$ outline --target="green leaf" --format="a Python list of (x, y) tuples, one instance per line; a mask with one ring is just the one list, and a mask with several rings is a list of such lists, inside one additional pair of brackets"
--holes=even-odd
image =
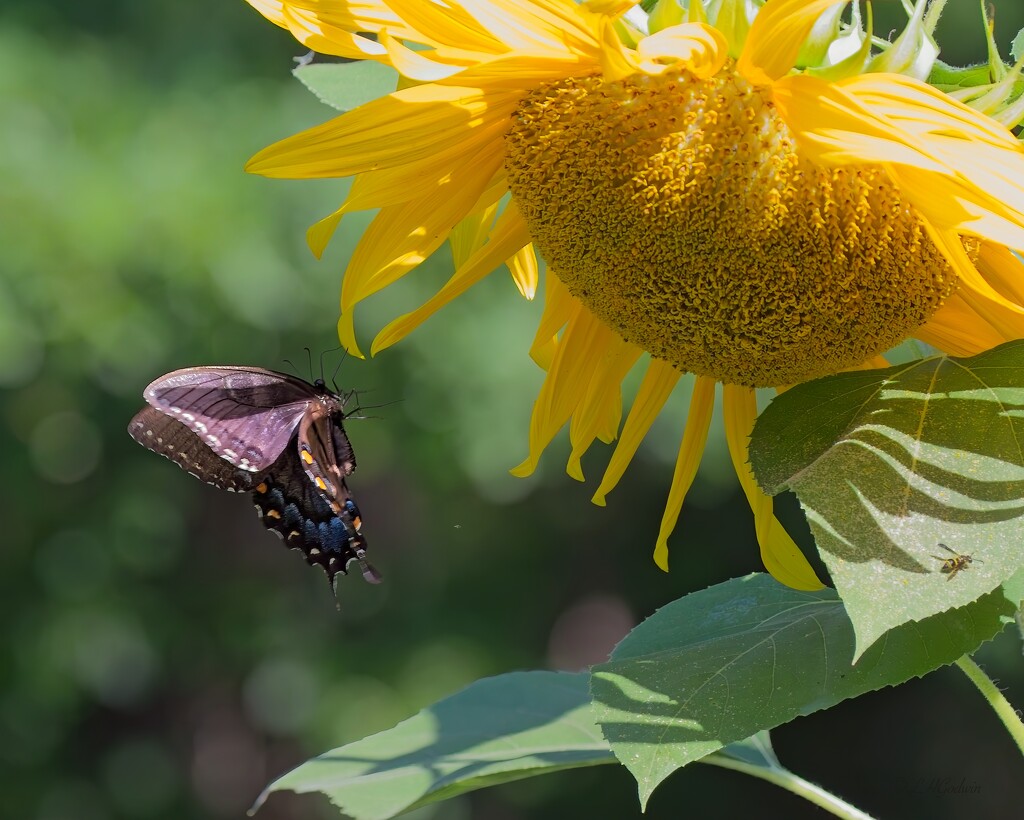
[(1014, 61), (1015, 62), (1019, 61), (1024, 53), (1024, 29), (1021, 29), (1013, 39), (1011, 45), (1011, 55)]
[[(787, 488), (794, 490), (805, 510), (820, 552), (855, 626), (859, 652), (895, 626), (964, 605), (995, 589), (1024, 565), (1024, 343), (1017, 340), (972, 358), (935, 357), (882, 370), (845, 373), (800, 385), (776, 397), (757, 420), (750, 444), (750, 459), (759, 484), (771, 495)], [(955, 557), (951, 550), (974, 558), (963, 572), (943, 573), (944, 562)]]
[(395, 91), (398, 80), (398, 72), (389, 66), (372, 60), (362, 60), (345, 63), (316, 63), (300, 66), (293, 70), (293, 74), (322, 102), (343, 112), (353, 109), (367, 102)]
[(322, 792), (344, 812), (359, 820), (389, 818), (413, 808), (483, 787), (560, 770), (616, 762), (591, 715), (586, 674), (543, 672), (518, 672), (479, 681), (437, 703), (391, 729), (347, 745), (310, 760), (273, 783), (259, 799), (257, 808), (272, 791)]
[(940, 60), (936, 60), (928, 77), (928, 83), (947, 92), (958, 89), (971, 88), (991, 84), (991, 70), (987, 63), (963, 67), (953, 66), (945, 63)]
[(893, 630), (854, 663), (854, 631), (842, 602), (833, 590), (795, 591), (762, 574), (733, 580), (687, 596), (664, 607), (631, 632), (614, 651), (610, 661), (594, 668), (591, 681), (595, 718), (615, 754), (637, 779), (641, 804), (645, 806), (653, 790), (673, 771), (754, 733), (831, 706), (843, 700), (923, 674), (950, 663), (996, 634), (1012, 616), (1016, 605), (994, 592), (969, 606)]

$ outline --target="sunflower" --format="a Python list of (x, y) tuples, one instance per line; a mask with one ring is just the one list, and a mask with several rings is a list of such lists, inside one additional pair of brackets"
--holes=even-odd
[[(786, 386), (848, 369), (887, 366), (882, 353), (911, 336), (953, 355), (971, 355), (1024, 335), (1024, 270), (1014, 251), (1024, 248), (1024, 150), (1010, 131), (1024, 116), (1013, 91), (1020, 72), (993, 59), (987, 85), (946, 93), (924, 81), (936, 63), (932, 33), (943, 3), (916, 2), (903, 33), (890, 43), (870, 37), (871, 19), (830, 0), (769, 0), (752, 15), (745, 0), (691, 1), (687, 9), (663, 0), (646, 16), (630, 2), (554, 0), (248, 0), (265, 16), (317, 52), (389, 64), (402, 75), (399, 90), (262, 150), (246, 166), (251, 173), (288, 178), (355, 177), (345, 203), (309, 230), (309, 245), (319, 256), (345, 212), (380, 209), (352, 254), (341, 288), (340, 340), (359, 355), (352, 314), (357, 304), (408, 273), (450, 239), (457, 270), (423, 306), (387, 324), (372, 343), (372, 354), (392, 345), (504, 262), (524, 296), (532, 299), (541, 285), (534, 247), (546, 261), (543, 312), (530, 355), (547, 372), (529, 424), (529, 456), (513, 473), (528, 475), (559, 429), (570, 422), (569, 474), (582, 481), (580, 458), (596, 439), (617, 443), (593, 502), (603, 505), (682, 374), (695, 373), (695, 386), (653, 558), (667, 571), (669, 539), (703, 450), (719, 381), (731, 458), (752, 510), (764, 565), (776, 578), (798, 589), (821, 585), (754, 481), (746, 456), (758, 388)], [(645, 354), (646, 370), (622, 428), (622, 380)]]

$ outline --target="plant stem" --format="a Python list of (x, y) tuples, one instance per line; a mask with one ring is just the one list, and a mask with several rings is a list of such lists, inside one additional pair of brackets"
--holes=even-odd
[(980, 691), (1007, 729), (1012, 738), (1024, 755), (1024, 726), (1019, 715), (1013, 707), (1006, 699), (996, 685), (969, 656), (964, 655), (955, 663)]
[(783, 767), (754, 765), (722, 755), (711, 755), (701, 761), (705, 763), (739, 771), (770, 782), (795, 794), (822, 808), (836, 816), (848, 820), (874, 820), (871, 816), (813, 783), (804, 779)]

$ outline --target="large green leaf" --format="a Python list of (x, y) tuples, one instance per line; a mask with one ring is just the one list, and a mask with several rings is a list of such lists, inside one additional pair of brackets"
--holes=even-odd
[[(845, 373), (800, 385), (778, 396), (758, 419), (750, 443), (750, 458), (758, 481), (770, 495), (789, 487), (796, 492), (805, 510), (824, 561), (855, 625), (859, 652), (895, 626), (969, 603), (996, 588), (1024, 563), (1024, 342), (1012, 342), (972, 358), (935, 357), (878, 371)], [(943, 572), (943, 562), (955, 558), (953, 551), (976, 559), (962, 572)]]
[(395, 92), (399, 74), (392, 67), (370, 60), (362, 60), (348, 63), (313, 63), (295, 68), (292, 73), (322, 102), (341, 111), (348, 111), (374, 99)]
[(788, 588), (766, 575), (755, 575), (721, 584), (668, 604), (636, 628), (617, 646), (609, 662), (594, 668), (591, 683), (595, 717), (616, 756), (636, 776), (642, 805), (668, 774), (735, 741), (872, 690), (902, 682), (952, 662), (993, 636), (1013, 617), (1021, 586), (1017, 580), (1009, 600), (1001, 593), (990, 593), (972, 605), (892, 630), (854, 664), (854, 632), (842, 602), (832, 589), (806, 593)]
[(460, 692), (437, 703), (391, 729), (347, 745), (310, 760), (272, 784), (257, 805), (261, 804), (269, 792), (285, 789), (300, 792), (321, 791), (344, 812), (360, 820), (375, 820), (392, 817), (412, 808), (486, 786), (560, 770), (616, 762), (591, 715), (587, 675), (547, 672), (520, 672), (478, 681)]

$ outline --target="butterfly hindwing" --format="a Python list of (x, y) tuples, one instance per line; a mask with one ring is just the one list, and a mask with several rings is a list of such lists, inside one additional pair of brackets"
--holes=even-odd
[(253, 488), (253, 474), (237, 467), (223, 459), (201, 441), (198, 435), (182, 423), (152, 407), (147, 406), (137, 413), (130, 423), (128, 430), (133, 439), (145, 447), (169, 459), (194, 476), (219, 488), (235, 492), (248, 491)]
[(332, 586), (337, 573), (346, 574), (349, 562), (357, 561), (368, 581), (377, 582), (381, 578), (365, 560), (365, 541), (360, 533), (361, 523), (359, 512), (343, 480), (337, 494), (337, 512), (316, 485), (310, 482), (300, 460), (298, 447), (289, 446), (272, 468), (262, 475), (253, 490), (253, 501), (266, 527), (280, 536), (288, 547), (301, 550), (309, 564), (323, 567)]

